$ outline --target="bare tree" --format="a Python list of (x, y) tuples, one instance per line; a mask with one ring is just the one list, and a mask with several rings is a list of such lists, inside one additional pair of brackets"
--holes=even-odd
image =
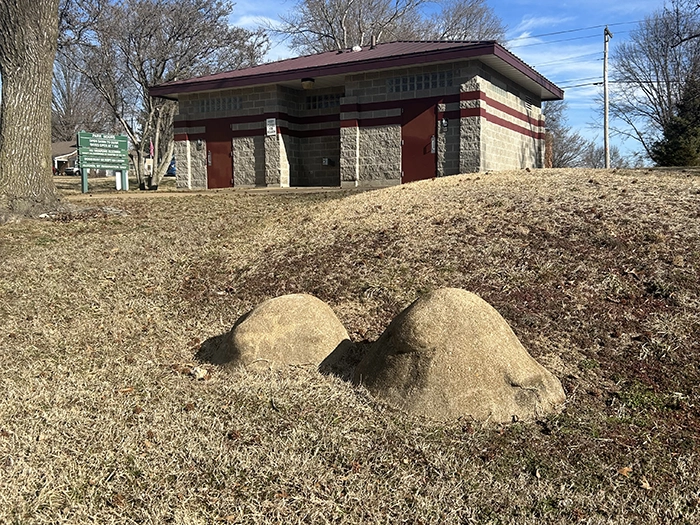
[(639, 142), (648, 154), (676, 113), (677, 104), (681, 99), (686, 85), (700, 73), (700, 39), (683, 37), (699, 33), (700, 21), (696, 3), (685, 0), (674, 0), (669, 7), (656, 12), (641, 22), (636, 30), (631, 33), (629, 41), (618, 45), (612, 56), (612, 60), (610, 112), (613, 117), (624, 125), (615, 127), (616, 132)]
[(2, 79), (2, 99), (0, 107), (0, 209), (5, 209), (15, 213), (28, 214), (54, 207), (56, 200), (56, 193), (52, 178), (51, 161), (51, 92), (52, 66), (56, 52), (58, 29), (58, 10), (59, 0), (14, 0), (0, 2), (0, 75)]
[(302, 53), (314, 53), (333, 50), (345, 50), (357, 45), (361, 46), (370, 43), (372, 36), (378, 41), (388, 37), (390, 39), (400, 33), (409, 20), (414, 20), (418, 8), (426, 0), (301, 0), (288, 14), (280, 15), (282, 27), (274, 30), (291, 38), (291, 47)]
[(502, 40), (506, 31), (502, 22), (486, 4), (485, 0), (437, 0), (440, 11), (426, 18), (420, 8), (429, 0), (300, 0), (290, 12), (281, 16), (282, 27), (267, 29), (289, 37), (292, 48), (302, 53), (313, 53), (335, 50), (341, 51), (356, 46), (369, 45), (373, 37), (377, 42), (408, 39), (461, 40)]
[(75, 140), (78, 131), (87, 130), (94, 132), (116, 132), (118, 124), (101, 96), (86, 77), (72, 68), (64, 56), (59, 55), (54, 65), (52, 108), (52, 141), (64, 141)]
[[(586, 168), (601, 169), (605, 168), (605, 151), (604, 146), (591, 139), (585, 146), (580, 157), (580, 166)], [(627, 168), (632, 166), (631, 161), (621, 153), (620, 149), (617, 146), (613, 145), (609, 147), (610, 163), (610, 168)]]
[(552, 165), (547, 167), (560, 168), (577, 167), (581, 165), (584, 151), (587, 145), (587, 141), (577, 132), (572, 130), (568, 124), (568, 120), (565, 114), (568, 104), (564, 101), (550, 101), (544, 103), (542, 111), (545, 118), (546, 133), (549, 137), (548, 144), (551, 148), (549, 155)]
[(438, 0), (437, 4), (441, 7), (439, 11), (431, 16), (426, 27), (423, 38), (434, 40), (491, 40), (504, 41), (506, 29), (502, 21), (486, 3), (485, 0)]
[[(100, 94), (134, 146), (134, 165), (139, 182), (156, 186), (166, 171), (173, 153), (172, 125), (177, 106), (174, 101), (149, 97), (148, 88), (154, 85), (189, 77), (254, 65), (260, 61), (269, 48), (267, 38), (261, 31), (253, 32), (228, 25), (233, 4), (223, 0), (90, 0), (74, 7), (69, 17), (74, 22), (69, 24), (67, 44), (59, 50), (74, 68), (86, 77)], [(150, 152), (153, 143), (153, 178), (148, 180), (145, 170), (145, 160)]]

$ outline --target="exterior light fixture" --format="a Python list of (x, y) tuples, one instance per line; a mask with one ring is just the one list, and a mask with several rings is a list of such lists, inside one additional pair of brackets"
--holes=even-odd
[(442, 128), (447, 129), (448, 127), (448, 119), (443, 117), (440, 122), (442, 127)]
[(302, 78), (301, 81), (302, 89), (307, 90), (313, 89), (315, 82), (316, 81), (312, 78)]

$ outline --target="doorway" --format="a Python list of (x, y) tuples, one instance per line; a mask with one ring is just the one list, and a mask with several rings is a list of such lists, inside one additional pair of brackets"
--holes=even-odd
[(232, 144), (232, 135), (229, 123), (212, 123), (208, 122), (206, 126), (206, 140), (207, 186), (209, 189), (220, 188), (227, 188), (233, 186), (233, 167)]
[(403, 109), (402, 130), (402, 183), (435, 178), (437, 173), (437, 138), (436, 134), (437, 122), (436, 106), (433, 101), (413, 101)]

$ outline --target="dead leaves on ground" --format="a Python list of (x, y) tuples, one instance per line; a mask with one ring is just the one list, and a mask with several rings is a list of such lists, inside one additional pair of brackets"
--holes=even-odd
[(170, 369), (179, 374), (189, 376), (196, 380), (201, 381), (211, 379), (212, 375), (212, 372), (210, 368), (201, 367), (191, 363), (174, 363), (170, 365)]

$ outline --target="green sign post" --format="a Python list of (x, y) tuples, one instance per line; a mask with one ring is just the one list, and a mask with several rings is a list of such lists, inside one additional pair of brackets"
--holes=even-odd
[(109, 134), (78, 132), (78, 153), (82, 179), (82, 193), (88, 193), (87, 174), (87, 169), (101, 169), (121, 171), (121, 180), (117, 179), (117, 189), (128, 190), (128, 140), (126, 136)]

